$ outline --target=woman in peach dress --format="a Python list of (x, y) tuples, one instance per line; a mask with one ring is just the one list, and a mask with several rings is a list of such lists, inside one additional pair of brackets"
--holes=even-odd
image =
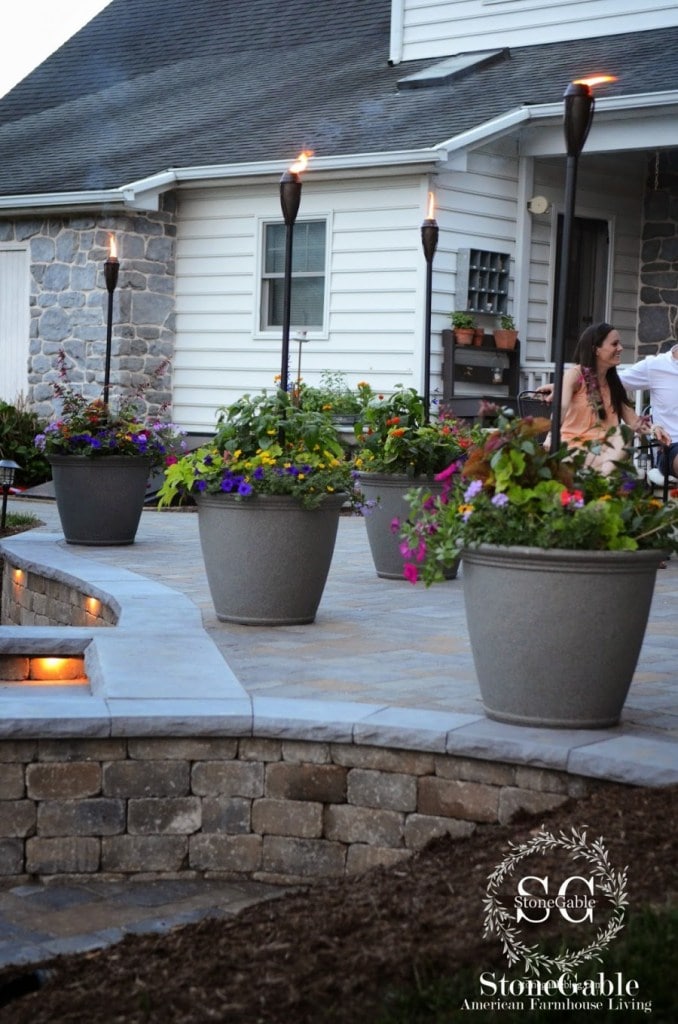
[(616, 463), (629, 458), (620, 426), (622, 421), (637, 433), (650, 434), (666, 444), (663, 429), (648, 422), (648, 418), (640, 416), (635, 412), (617, 372), (623, 348), (618, 331), (609, 324), (601, 323), (589, 327), (582, 333), (575, 351), (576, 364), (565, 371), (562, 384), (561, 439), (569, 448), (581, 448), (586, 442), (594, 442), (586, 463), (604, 474), (609, 474)]

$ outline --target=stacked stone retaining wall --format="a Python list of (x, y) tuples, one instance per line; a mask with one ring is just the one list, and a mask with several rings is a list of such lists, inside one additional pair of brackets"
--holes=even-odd
[(359, 873), (378, 865), (391, 865), (443, 834), (463, 838), (485, 823), (507, 823), (523, 812), (536, 816), (588, 791), (592, 782), (555, 771), (427, 753), (339, 743), (218, 737), (196, 738), (7, 740), (0, 743), (0, 881), (39, 876), (247, 877), (270, 881), (310, 881)]

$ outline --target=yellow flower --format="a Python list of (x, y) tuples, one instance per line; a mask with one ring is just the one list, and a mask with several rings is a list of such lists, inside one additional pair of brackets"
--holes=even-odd
[(458, 514), (463, 515), (471, 513), (473, 510), (473, 505), (469, 504), (460, 504), (457, 509)]

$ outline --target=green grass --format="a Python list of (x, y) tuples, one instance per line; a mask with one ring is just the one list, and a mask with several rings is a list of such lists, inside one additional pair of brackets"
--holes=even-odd
[[(624, 984), (632, 980), (639, 982), (635, 1002), (652, 1004), (651, 1012), (627, 1009), (609, 1009), (607, 998), (572, 996), (570, 1001), (595, 1000), (602, 1002), (604, 1009), (564, 1010), (529, 1009), (529, 998), (522, 996), (523, 1010), (474, 1010), (462, 1015), (463, 1000), (490, 1001), (491, 997), (480, 995), (478, 979), (481, 970), (494, 970), (497, 976), (505, 973), (508, 978), (521, 977), (521, 973), (505, 971), (502, 964), (484, 964), (448, 977), (419, 976), (411, 987), (385, 993), (381, 1012), (373, 1024), (445, 1024), (465, 1018), (473, 1024), (516, 1024), (564, 1021), (584, 1024), (592, 1020), (612, 1024), (634, 1024), (641, 1021), (650, 1021), (654, 1024), (674, 1024), (678, 1019), (678, 989), (675, 952), (678, 948), (678, 908), (659, 911), (643, 910), (628, 916), (624, 930), (605, 953), (603, 963), (592, 961), (576, 974), (579, 981), (597, 977), (601, 970), (608, 979), (614, 979), (617, 972), (621, 972)], [(507, 997), (515, 1002), (522, 997)]]
[(29, 530), (41, 525), (41, 520), (35, 515), (28, 513), (21, 513), (7, 512), (5, 522), (5, 530), (0, 532), (0, 537)]

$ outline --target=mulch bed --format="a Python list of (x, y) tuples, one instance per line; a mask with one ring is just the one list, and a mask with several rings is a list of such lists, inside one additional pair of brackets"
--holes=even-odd
[[(356, 878), (317, 885), (250, 908), (232, 920), (210, 920), (160, 936), (134, 936), (107, 950), (50, 961), (46, 983), (39, 991), (16, 998), (0, 1012), (2, 1024), (134, 1024), (151, 1021), (166, 1024), (205, 1024), (211, 1020), (233, 1024), (373, 1024), (387, 988), (413, 983), (416, 974), (439, 971), (448, 974), (465, 965), (506, 971), (507, 964), (496, 936), (483, 939), (483, 900), (489, 874), (506, 856), (508, 842), (524, 842), (543, 824), (552, 833), (586, 830), (589, 840), (601, 836), (613, 866), (621, 871), (628, 864), (629, 911), (676, 903), (678, 850), (675, 822), (678, 816), (678, 786), (654, 789), (607, 785), (587, 799), (569, 802), (548, 815), (504, 826), (484, 826), (466, 840), (439, 839), (409, 861)], [(540, 875), (554, 869), (561, 853), (539, 858)], [(538, 937), (563, 928), (562, 922), (543, 927)], [(17, 974), (16, 970), (0, 973), (0, 987)]]

